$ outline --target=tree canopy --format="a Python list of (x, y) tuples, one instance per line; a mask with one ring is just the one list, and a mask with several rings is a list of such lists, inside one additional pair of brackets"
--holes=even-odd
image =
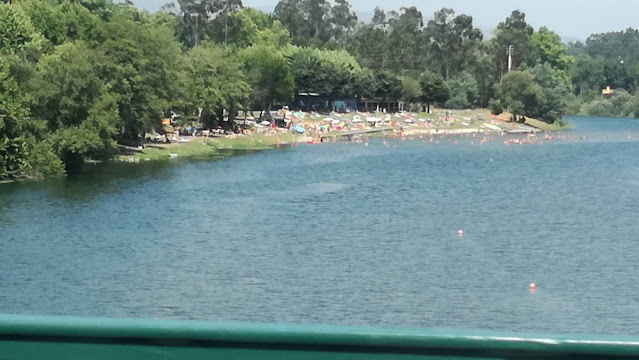
[[(61, 174), (85, 159), (110, 159), (121, 145), (140, 145), (148, 132), (163, 131), (162, 118), (175, 117), (207, 126), (232, 125), (238, 110), (269, 110), (278, 105), (288, 105), (300, 94), (316, 94), (329, 101), (374, 99), (378, 101), (403, 101), (415, 109), (436, 105), (450, 108), (489, 107), (494, 111), (507, 109), (518, 115), (536, 117), (553, 123), (565, 112), (610, 113), (627, 116), (639, 116), (639, 30), (632, 29), (592, 35), (584, 42), (563, 44), (559, 35), (545, 27), (534, 29), (527, 21), (525, 13), (515, 10), (497, 25), (489, 39), (475, 26), (473, 17), (445, 7), (429, 15), (412, 5), (388, 11), (375, 7), (371, 19), (359, 19), (348, 0), (279, 0), (272, 15), (244, 5), (241, 0), (178, 0), (151, 14), (130, 4), (108, 0), (23, 0), (0, 3), (0, 179)], [(602, 98), (601, 89), (610, 86), (615, 94)], [(512, 48), (513, 66), (509, 74), (507, 49)]]

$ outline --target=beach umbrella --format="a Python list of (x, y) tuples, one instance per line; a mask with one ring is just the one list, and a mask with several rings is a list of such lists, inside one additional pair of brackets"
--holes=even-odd
[(333, 119), (331, 122), (334, 124), (339, 124), (340, 122), (341, 121), (337, 119)]
[(411, 119), (406, 119), (405, 122), (408, 123), (413, 123), (413, 120)]
[(259, 124), (264, 125), (270, 125), (270, 122), (268, 121), (263, 121)]

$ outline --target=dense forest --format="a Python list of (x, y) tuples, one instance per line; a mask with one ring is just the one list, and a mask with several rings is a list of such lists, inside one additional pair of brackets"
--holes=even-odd
[[(636, 93), (639, 80), (639, 30), (592, 35), (585, 43), (562, 44), (559, 35), (544, 27), (536, 30), (526, 22), (525, 14), (516, 10), (496, 26), (489, 40), (474, 26), (472, 16), (444, 8), (432, 14), (422, 14), (415, 6), (389, 12), (376, 8), (372, 19), (359, 19), (346, 0), (281, 0), (270, 15), (242, 5), (241, 0), (179, 0), (152, 14), (126, 3), (114, 3), (110, 0), (3, 0), (0, 4), (0, 179), (63, 174), (67, 168), (86, 159), (108, 159), (117, 152), (117, 144), (140, 144), (146, 133), (161, 129), (161, 119), (176, 114), (208, 127), (221, 123), (226, 116), (231, 123), (239, 110), (270, 110), (275, 104), (288, 104), (298, 93), (316, 93), (329, 98), (370, 98), (402, 100), (418, 110), (433, 104), (448, 108), (488, 107), (496, 114), (504, 110), (553, 123), (566, 113), (617, 116), (639, 116), (639, 97)], [(616, 91), (604, 98), (600, 90), (608, 85)], [(512, 47), (512, 71), (508, 72), (508, 47)]]

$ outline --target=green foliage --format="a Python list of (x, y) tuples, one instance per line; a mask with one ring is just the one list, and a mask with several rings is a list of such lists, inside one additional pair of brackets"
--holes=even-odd
[(107, 87), (100, 78), (97, 64), (99, 56), (96, 52), (88, 49), (87, 45), (81, 42), (59, 45), (52, 54), (43, 57), (38, 64), (37, 73), (31, 84), (33, 97), (32, 114), (38, 118), (45, 120), (51, 134), (52, 146), (58, 156), (63, 157), (69, 153), (78, 154), (82, 156), (104, 159), (115, 152), (115, 136), (117, 132), (118, 113), (117, 104), (113, 96), (107, 93)]
[(560, 119), (565, 112), (566, 100), (568, 93), (563, 77), (551, 67), (550, 63), (542, 63), (534, 67), (531, 71), (535, 81), (541, 88), (545, 100), (529, 115), (535, 118), (542, 120), (548, 123), (552, 123)]
[(139, 21), (131, 20), (126, 13), (115, 12), (105, 27), (108, 38), (101, 44), (100, 49), (104, 54), (100, 62), (101, 67), (100, 72), (110, 91), (115, 97), (118, 104), (120, 139), (137, 142), (143, 133), (153, 128), (159, 128), (161, 118), (176, 101), (178, 90), (177, 80), (180, 67), (181, 53), (179, 44), (175, 41), (172, 29), (146, 22), (144, 18)]
[(510, 112), (516, 115), (523, 115), (532, 116), (533, 113), (537, 113), (537, 108), (546, 101), (542, 88), (535, 82), (532, 74), (527, 71), (513, 71), (503, 76), (501, 84), (496, 84), (496, 93), (502, 105)]
[(401, 99), (403, 92), (402, 80), (392, 73), (388, 71), (380, 71), (375, 74), (375, 81), (376, 89), (374, 95), (379, 98), (386, 100), (388, 99), (392, 100), (396, 100)]
[[(472, 17), (444, 7), (426, 20), (416, 6), (385, 12), (377, 7), (370, 22), (360, 23), (347, 0), (280, 0), (272, 16), (252, 8), (244, 8), (241, 0), (180, 0), (153, 14), (139, 10), (127, 2), (115, 4), (112, 0), (23, 0), (0, 4), (0, 178), (62, 174), (87, 158), (113, 158), (119, 144), (140, 144), (146, 132), (163, 131), (160, 120), (175, 113), (186, 122), (198, 119), (205, 126), (216, 126), (228, 118), (231, 124), (238, 109), (269, 109), (275, 103), (286, 103), (297, 93), (318, 93), (329, 101), (341, 98), (376, 98), (459, 108), (490, 106), (492, 112), (508, 111), (556, 123), (564, 112), (622, 116), (639, 116), (639, 31), (631, 29), (621, 32), (592, 35), (586, 42), (563, 45), (558, 35), (544, 27), (535, 32), (521, 11), (513, 11), (496, 29), (491, 40), (484, 40)], [(507, 75), (507, 46), (514, 46), (514, 71)], [(616, 92), (603, 98), (600, 90), (610, 85)]]
[(429, 21), (425, 33), (430, 43), (429, 52), (432, 65), (441, 69), (440, 74), (446, 79), (461, 72), (473, 60), (469, 58), (475, 54), (475, 49), (479, 48), (481, 42), (483, 38), (481, 31), (473, 26), (473, 17), (464, 14), (454, 17), (455, 11), (447, 7), (435, 12), (433, 19)]
[(36, 52), (40, 51), (44, 40), (41, 34), (35, 28), (29, 18), (21, 7), (8, 4), (0, 4), (0, 55), (5, 54), (23, 54), (31, 52)]
[(180, 106), (186, 114), (191, 115), (199, 114), (199, 107), (203, 110), (202, 114), (204, 123), (209, 125), (217, 121), (221, 121), (220, 114), (224, 109), (237, 109), (247, 102), (251, 90), (240, 67), (242, 62), (223, 48), (210, 43), (204, 43), (203, 45), (192, 49), (184, 56), (184, 70), (181, 74), (180, 86), (182, 90)]
[(450, 98), (446, 103), (446, 108), (459, 109), (464, 109), (475, 105), (478, 97), (478, 86), (477, 82), (471, 74), (467, 72), (463, 72), (447, 81), (447, 84), (450, 89)]
[(443, 77), (437, 74), (428, 71), (421, 73), (419, 80), (422, 90), (421, 100), (429, 106), (434, 103), (445, 103), (450, 97), (450, 89), (444, 80)]
[(501, 104), (510, 112), (516, 115), (523, 115), (539, 119), (548, 123), (552, 123), (560, 119), (565, 110), (567, 93), (563, 80), (559, 77), (551, 67), (549, 63), (536, 65), (533, 69), (522, 71), (514, 71), (504, 76), (502, 80), (501, 84), (496, 84), (496, 93)]
[(534, 33), (531, 37), (531, 41), (535, 48), (541, 63), (548, 63), (553, 69), (560, 70), (566, 70), (570, 65), (574, 61), (572, 57), (567, 55), (567, 48), (562, 44), (561, 39), (558, 34), (549, 30), (545, 27), (541, 27), (538, 32)]
[(295, 92), (317, 93), (331, 97), (341, 95), (347, 95), (353, 87), (361, 70), (357, 60), (344, 50), (324, 50), (296, 47), (291, 47), (285, 50), (285, 54), (289, 60), (290, 70), (295, 80)]
[(290, 72), (288, 61), (281, 52), (274, 48), (261, 45), (257, 45), (243, 50), (240, 54), (248, 80), (252, 88), (252, 98), (253, 102), (260, 105), (261, 109), (265, 109), (269, 110), (274, 101), (286, 101), (293, 98), (294, 86), (293, 78)]
[(418, 102), (422, 94), (421, 85), (418, 80), (411, 77), (404, 76), (400, 79), (401, 81), (401, 99), (406, 101), (410, 103)]
[(526, 21), (526, 14), (515, 9), (511, 14), (504, 22), (499, 23), (495, 31), (491, 40), (491, 50), (497, 62), (500, 74), (506, 73), (508, 69), (508, 62), (507, 51), (509, 46), (513, 46), (514, 53), (513, 60), (513, 68), (518, 68), (522, 65), (529, 66), (534, 66), (538, 61), (538, 54), (532, 41), (533, 29)]

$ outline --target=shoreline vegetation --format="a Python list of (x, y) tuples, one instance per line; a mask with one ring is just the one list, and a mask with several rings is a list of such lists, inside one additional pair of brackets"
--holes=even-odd
[[(237, 154), (282, 148), (303, 143), (320, 143), (322, 137), (330, 141), (342, 141), (345, 134), (353, 130), (371, 130), (376, 128), (368, 124), (353, 124), (353, 119), (357, 113), (322, 115), (309, 113), (296, 120), (306, 123), (304, 134), (295, 134), (284, 128), (262, 128), (263, 132), (249, 135), (237, 134), (215, 137), (191, 136), (181, 138), (181, 142), (175, 142), (168, 144), (148, 144), (141, 149), (124, 148), (123, 152), (112, 160), (121, 162), (134, 163), (182, 158), (187, 159), (208, 159), (223, 158)], [(506, 113), (495, 116), (485, 109), (476, 110), (455, 110), (447, 120), (445, 110), (434, 110), (433, 114), (417, 113), (390, 114), (379, 119), (389, 119), (390, 129), (370, 134), (363, 135), (368, 138), (375, 137), (390, 137), (432, 135), (488, 134), (511, 133), (527, 134), (542, 131), (558, 131), (570, 129), (573, 125), (565, 121), (550, 124), (534, 119), (526, 118), (524, 125), (507, 121), (512, 114)], [(320, 132), (311, 130), (327, 123), (326, 119), (345, 123), (351, 126), (333, 130)]]
[[(372, 19), (358, 19), (347, 0), (279, 0), (271, 15), (243, 5), (241, 0), (181, 0), (151, 14), (127, 2), (107, 0), (0, 1), (0, 176), (0, 180), (33, 179), (71, 174), (86, 162), (143, 161), (165, 158), (211, 156), (225, 152), (262, 150), (278, 144), (305, 142), (301, 135), (286, 140), (283, 132), (273, 140), (268, 129), (260, 129), (265, 123), (287, 128), (286, 119), (308, 128), (304, 133), (313, 137), (325, 116), (345, 123), (333, 136), (340, 137), (342, 131), (370, 125), (357, 124), (354, 112), (384, 114), (374, 125), (394, 124), (395, 132), (430, 134), (434, 128), (451, 133), (478, 131), (527, 132), (531, 126), (544, 131), (565, 129), (561, 115), (584, 109), (577, 105), (596, 99), (596, 104), (585, 108), (590, 112), (623, 107), (623, 114), (639, 114), (639, 98), (634, 94), (639, 72), (639, 31), (629, 29), (622, 33), (594, 34), (587, 43), (562, 44), (560, 36), (546, 27), (532, 28), (522, 11), (513, 10), (495, 29), (488, 40), (470, 16), (446, 7), (426, 15), (413, 5), (387, 11), (375, 7)], [(431, 107), (451, 109), (461, 120), (445, 121), (431, 116)], [(462, 109), (487, 109), (505, 122), (513, 120), (508, 130), (482, 110), (482, 120)], [(280, 109), (311, 114), (297, 120), (272, 115)], [(184, 134), (204, 134), (234, 134), (214, 139), (184, 138)], [(176, 139), (181, 145), (146, 144), (148, 133), (154, 142)], [(613, 49), (605, 46), (618, 40), (626, 45)], [(397, 113), (410, 114), (406, 119), (391, 118)], [(321, 132), (335, 132), (333, 125)], [(600, 95), (604, 86), (608, 95)]]

